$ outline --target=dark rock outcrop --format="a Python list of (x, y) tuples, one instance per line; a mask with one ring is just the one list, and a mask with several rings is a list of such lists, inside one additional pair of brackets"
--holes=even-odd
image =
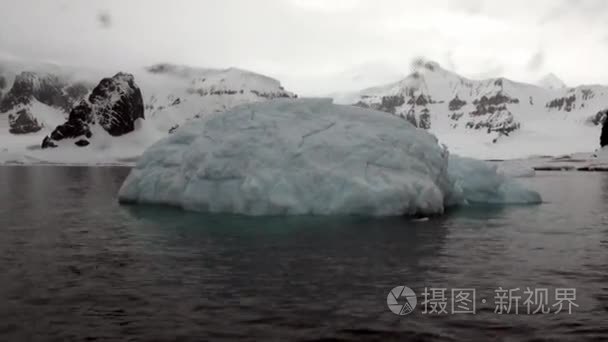
[(419, 117), (419, 127), (427, 130), (431, 128), (431, 122), (430, 111), (426, 108), (425, 107), (422, 111), (422, 113)]
[(5, 77), (6, 76), (0, 75), (0, 103), (1, 103), (4, 91), (7, 85), (7, 81)]
[(464, 116), (464, 112), (460, 112), (458, 113), (453, 113), (450, 115), (450, 119), (454, 121), (458, 121), (460, 118)]
[(81, 139), (77, 141), (76, 140), (75, 145), (76, 145), (80, 147), (88, 146), (91, 143), (87, 140), (85, 139)]
[(135, 120), (144, 118), (144, 108), (142, 95), (131, 74), (119, 73), (111, 78), (105, 78), (95, 87), (87, 99), (82, 100), (70, 113), (67, 122), (57, 127), (42, 143), (43, 148), (56, 146), (55, 142), (67, 138), (80, 138), (75, 144), (79, 146), (86, 146), (89, 142), (85, 139), (92, 136), (90, 125), (98, 124), (112, 136), (120, 136), (132, 132), (135, 128)]
[(608, 117), (608, 109), (600, 111), (593, 116), (588, 119), (593, 125), (603, 125)]
[[(492, 114), (495, 112), (504, 108), (506, 104), (515, 104), (519, 103), (519, 100), (515, 98), (511, 98), (508, 96), (503, 94), (502, 91), (498, 91), (497, 93), (489, 97), (485, 95), (480, 98), (473, 101), (473, 104), (477, 107), (474, 111), (469, 114), (472, 116), (479, 116), (483, 115)], [(495, 82), (502, 82), (502, 80), (498, 80)]]
[(496, 132), (508, 136), (512, 132), (520, 128), (520, 123), (516, 121), (512, 113), (504, 107), (497, 110), (483, 120), (477, 121), (473, 119), (465, 124), (467, 128), (478, 130), (481, 129), (486, 129), (487, 133)]
[(405, 102), (405, 100), (403, 96), (385, 96), (383, 97), (382, 97), (380, 106), (374, 109), (376, 109), (382, 111), (384, 111), (390, 113), (395, 114), (396, 108), (397, 107), (402, 106)]
[(603, 123), (602, 130), (600, 138), (600, 146), (603, 147), (608, 145), (608, 120), (606, 120), (606, 119), (608, 115), (608, 110), (604, 110), (606, 111), (603, 111)]
[(31, 113), (28, 109), (21, 109), (14, 115), (9, 113), (9, 132), (13, 134), (22, 134), (33, 133), (41, 130), (43, 126), (39, 124), (35, 117)]
[(458, 96), (455, 97), (455, 98), (450, 101), (448, 105), (450, 111), (457, 111), (467, 104), (466, 101), (460, 100)]
[(62, 109), (69, 112), (70, 102), (63, 90), (67, 86), (66, 82), (54, 75), (50, 74), (39, 74), (32, 72), (23, 72), (17, 75), (11, 88), (2, 99), (0, 103), (0, 112), (7, 112), (16, 107), (29, 105), (34, 98), (44, 104)]
[(401, 106), (405, 104), (405, 100), (404, 96), (398, 95), (393, 96), (383, 96), (380, 103), (376, 104), (372, 104), (371, 106), (364, 102), (360, 101), (353, 105), (365, 108), (370, 108), (381, 111), (393, 114), (397, 114), (396, 112), (396, 108)]
[(433, 103), (429, 96), (426, 96), (422, 94), (418, 95), (420, 96), (411, 96), (409, 100), (408, 99), (408, 104), (412, 105), (421, 106), (425, 106), (430, 103)]
[[(42, 128), (31, 109), (31, 105), (33, 101), (37, 101), (45, 105), (63, 110), (63, 111), (68, 112), (74, 103), (83, 98), (91, 88), (84, 83), (76, 83), (70, 84), (66, 81), (58, 76), (52, 74), (29, 72), (22, 72), (16, 76), (11, 88), (0, 100), (0, 113), (9, 113), (9, 132), (15, 134), (23, 134), (37, 132)], [(0, 76), (0, 89), (7, 87), (6, 79)]]
[[(139, 88), (135, 83), (134, 78), (131, 74), (119, 73), (113, 77), (103, 79), (100, 83), (93, 91), (89, 97), (89, 108), (93, 111), (98, 123), (112, 136), (119, 136), (133, 131), (135, 127), (134, 124), (137, 119), (144, 119), (144, 108), (142, 94)], [(87, 103), (84, 100), (79, 106)]]
[(576, 94), (575, 96), (574, 94), (567, 97), (563, 97), (552, 100), (548, 103), (546, 105), (547, 108), (555, 109), (560, 110), (565, 110), (566, 112), (570, 112), (574, 108), (574, 104), (576, 100)]
[(78, 82), (70, 85), (65, 88), (64, 91), (65, 96), (70, 108), (69, 107), (68, 111), (77, 103), (84, 98), (88, 94), (92, 87), (92, 85), (88, 85), (82, 82)]

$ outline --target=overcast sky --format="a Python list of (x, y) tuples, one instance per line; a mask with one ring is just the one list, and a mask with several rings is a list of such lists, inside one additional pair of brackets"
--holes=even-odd
[(288, 89), (311, 95), (396, 79), (409, 73), (412, 60), (421, 57), (437, 61), (445, 67), (472, 78), (502, 76), (524, 81), (533, 81), (552, 71), (570, 85), (582, 83), (608, 83), (608, 0), (418, 0), (68, 0), (0, 0), (0, 56), (76, 65), (126, 69), (159, 62), (167, 62), (206, 67), (236, 66), (277, 77)]

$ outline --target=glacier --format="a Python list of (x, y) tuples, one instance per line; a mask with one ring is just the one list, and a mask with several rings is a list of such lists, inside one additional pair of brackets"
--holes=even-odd
[(447, 149), (439, 145), (434, 136), (402, 119), (386, 113), (364, 108), (333, 104), (331, 99), (282, 99), (244, 105), (190, 123), (148, 148), (132, 170), (119, 191), (119, 200), (123, 203), (165, 204), (195, 211), (252, 215), (360, 215), (383, 216), (409, 215), (425, 216), (442, 214), (448, 206), (481, 203), (538, 203), (541, 199), (537, 193), (524, 189), (483, 162), (449, 155)]

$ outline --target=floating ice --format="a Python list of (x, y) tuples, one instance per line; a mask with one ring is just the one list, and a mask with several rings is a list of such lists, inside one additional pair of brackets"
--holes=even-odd
[[(180, 128), (175, 134), (158, 142), (146, 151), (123, 184), (118, 197), (124, 202), (167, 204), (190, 210), (258, 215), (343, 214), (374, 215), (431, 215), (443, 213), (445, 204), (466, 204), (485, 200), (492, 203), (519, 198), (495, 171), (483, 163), (461, 158), (449, 158), (457, 161), (452, 173), (448, 176), (448, 152), (439, 146), (435, 137), (392, 115), (363, 108), (335, 105), (324, 99), (304, 99), (300, 100), (279, 100), (242, 106)], [(462, 171), (471, 172), (473, 177), (481, 177), (479, 185), (467, 182)]]
[(528, 204), (539, 203), (542, 201), (541, 197), (537, 192), (526, 189), (514, 180), (497, 171), (497, 165), (491, 165), (486, 162), (478, 160), (456, 156), (450, 156), (449, 160), (448, 173), (453, 185), (453, 192), (448, 204), (453, 205), (494, 204)]

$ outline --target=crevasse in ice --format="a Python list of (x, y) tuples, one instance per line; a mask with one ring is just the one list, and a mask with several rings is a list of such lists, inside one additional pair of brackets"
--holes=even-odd
[[(425, 215), (442, 214), (446, 205), (478, 203), (523, 203), (540, 201), (539, 195), (516, 186), (482, 162), (448, 156), (447, 150), (439, 146), (435, 137), (392, 115), (368, 109), (333, 104), (329, 99), (291, 99), (244, 105), (185, 126), (152, 146), (145, 152), (120, 189), (119, 198), (123, 202), (166, 204), (190, 210), (256, 215), (351, 214), (380, 216), (391, 215)], [(483, 179), (466, 179), (471, 170), (474, 176)]]

